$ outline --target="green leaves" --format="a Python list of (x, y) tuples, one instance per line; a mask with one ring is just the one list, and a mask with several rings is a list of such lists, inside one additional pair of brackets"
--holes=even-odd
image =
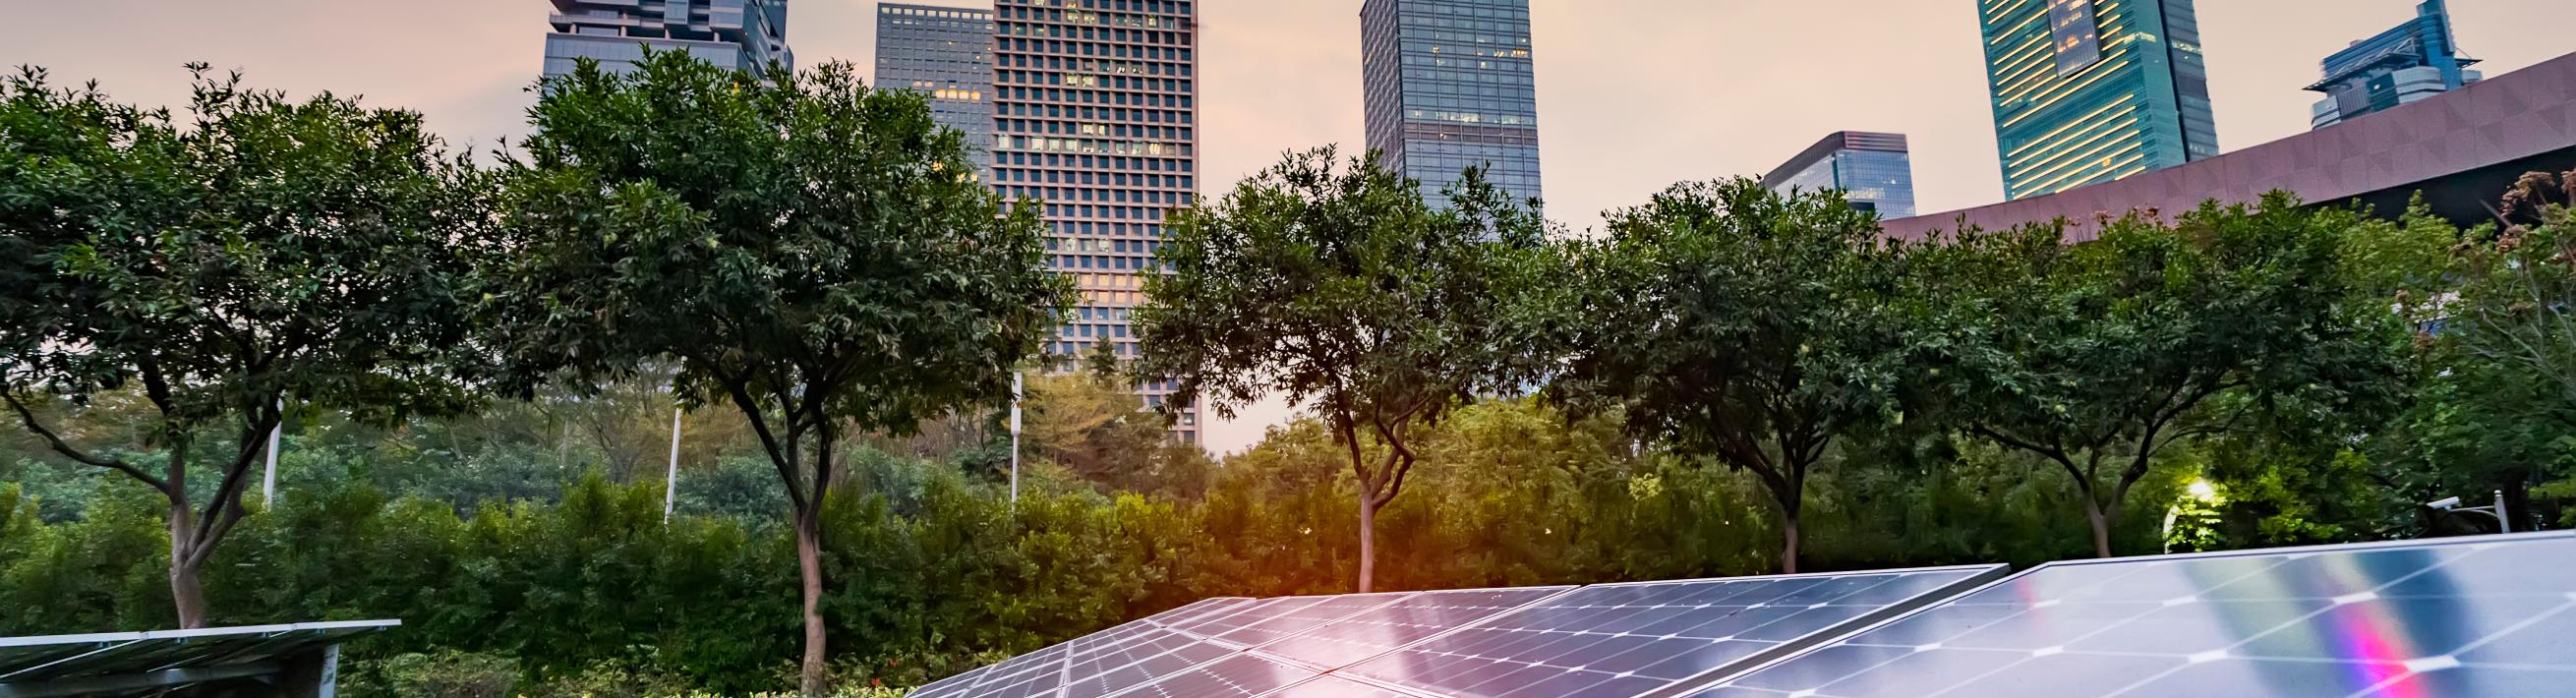
[(503, 169), (514, 245), (530, 253), (496, 261), (487, 269), (497, 302), (488, 305), (511, 385), (530, 386), (566, 372), (591, 377), (618, 375), (639, 361), (668, 357), (682, 362), (681, 394), (696, 403), (729, 400), (732, 386), (763, 397), (805, 392), (813, 403), (802, 421), (847, 418), (866, 428), (905, 431), (919, 420), (1006, 394), (1009, 368), (1032, 354), (1071, 292), (1043, 267), (1042, 236), (1033, 210), (1004, 213), (986, 187), (949, 174), (974, 169), (959, 135), (937, 129), (917, 95), (867, 90), (844, 63), (799, 75), (756, 76), (717, 69), (676, 53), (662, 53), (622, 75), (588, 68), (547, 84), (530, 118), (537, 131)]
[(1539, 255), (1547, 224), (1472, 172), (1442, 207), (1423, 200), (1418, 183), (1378, 167), (1372, 155), (1343, 162), (1336, 150), (1327, 148), (1291, 155), (1279, 165), (1239, 184), (1224, 200), (1182, 214), (1160, 259), (1175, 272), (1146, 279), (1149, 304), (1137, 312), (1146, 355), (1138, 374), (1179, 378), (1183, 405), (1204, 394), (1220, 414), (1274, 392), (1359, 419), (1428, 420), (1480, 389), (1509, 389), (1508, 376), (1525, 361), (1526, 348), (1511, 341), (1513, 304)]

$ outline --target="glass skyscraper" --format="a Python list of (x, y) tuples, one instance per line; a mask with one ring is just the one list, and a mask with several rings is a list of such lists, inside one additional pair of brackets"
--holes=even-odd
[(2007, 200), (2038, 196), (2216, 156), (2218, 150), (2193, 2), (2190, 0), (1979, 0), (1987, 66)]
[(1877, 212), (1883, 220), (1912, 217), (1916, 211), (1907, 137), (1901, 134), (1842, 131), (1828, 136), (1769, 173), (1761, 182), (1765, 187), (1784, 192), (1797, 191), (1842, 190), (1852, 208)]
[(548, 77), (571, 73), (577, 58), (594, 58), (607, 70), (623, 71), (642, 58), (646, 46), (662, 51), (681, 50), (720, 67), (732, 69), (758, 69), (774, 60), (793, 69), (793, 55), (784, 38), (785, 0), (672, 0), (653, 2), (630, 0), (552, 0), (554, 11), (548, 19), (552, 28), (545, 41), (543, 74)]
[(2465, 68), (2479, 61), (2459, 55), (2444, 0), (2427, 0), (2418, 7), (2417, 16), (2403, 24), (2330, 55), (2322, 63), (2323, 78), (2306, 89), (2328, 95), (2312, 108), (2312, 127), (2322, 128), (2350, 119), (2429, 97), (2481, 81), (2482, 73)]
[(1384, 165), (1422, 182), (1427, 198), (1435, 198), (1470, 166), (1488, 165), (1492, 182), (1519, 198), (1539, 198), (1542, 190), (1528, 0), (1365, 0), (1361, 13), (1366, 143), (1382, 153)]
[(989, 178), (994, 121), (994, 20), (989, 10), (905, 4), (881, 3), (878, 10), (875, 85), (881, 89), (911, 89), (927, 96), (936, 123), (963, 133)]
[[(1162, 243), (1169, 214), (1193, 203), (1196, 191), (1195, 2), (1187, 0), (997, 0), (994, 13), (994, 136), (992, 184), (1007, 199), (1031, 198), (1043, 206), (1053, 267), (1075, 279), (1081, 295), (1049, 349), (1061, 368), (1070, 368), (1086, 352), (1104, 343), (1122, 357), (1136, 357), (1138, 337), (1132, 327), (1133, 309), (1142, 303), (1144, 274), (1158, 273), (1153, 256)], [(1138, 387), (1148, 404), (1161, 404), (1174, 385), (1156, 380)], [(1175, 429), (1182, 439), (1196, 442), (1199, 412), (1191, 405)]]

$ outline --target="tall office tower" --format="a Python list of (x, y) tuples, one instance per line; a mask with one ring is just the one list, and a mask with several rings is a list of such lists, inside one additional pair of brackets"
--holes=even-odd
[(2042, 195), (2216, 156), (2218, 150), (2192, 0), (1979, 0), (1987, 64), (2007, 200)]
[(1541, 197), (1541, 174), (1528, 0), (1365, 0), (1361, 13), (1366, 143), (1382, 153), (1384, 165), (1422, 182), (1426, 198), (1435, 198), (1470, 166), (1488, 165), (1490, 180), (1517, 198)]
[[(1195, 0), (995, 0), (994, 167), (991, 182), (1006, 199), (1031, 198), (1043, 206), (1053, 267), (1075, 279), (1081, 295), (1049, 349), (1061, 368), (1069, 368), (1094, 347), (1105, 343), (1121, 357), (1136, 357), (1138, 336), (1132, 327), (1133, 310), (1142, 303), (1144, 274), (1158, 273), (1153, 254), (1161, 247), (1169, 214), (1192, 203), (1196, 194)], [(1175, 429), (1181, 439), (1196, 442), (1199, 412), (1192, 405)], [(1149, 404), (1161, 404), (1174, 385), (1154, 380), (1138, 387)]]
[(1762, 181), (1763, 186), (1785, 192), (1794, 189), (1803, 191), (1842, 190), (1852, 208), (1877, 212), (1884, 219), (1913, 217), (1916, 210), (1907, 137), (1902, 134), (1844, 131), (1829, 135), (1769, 173)]
[(2483, 74), (2465, 68), (2479, 61), (2459, 55), (2444, 0), (2427, 0), (2419, 6), (2416, 18), (2327, 57), (2322, 63), (2323, 78), (2306, 89), (2329, 95), (2312, 108), (2312, 128), (2321, 128), (2479, 82)]
[(993, 14), (989, 10), (889, 3), (879, 4), (875, 86), (885, 89), (912, 89), (927, 96), (936, 123), (962, 132), (989, 178), (994, 117), (993, 94), (995, 72), (991, 50), (994, 39)]
[(543, 74), (550, 77), (571, 72), (576, 58), (595, 58), (608, 70), (625, 71), (643, 56), (645, 46), (661, 51), (682, 50), (723, 68), (756, 69), (774, 60), (793, 68), (793, 55), (784, 38), (786, 0), (552, 0), (555, 10), (550, 17), (552, 31), (546, 38)]

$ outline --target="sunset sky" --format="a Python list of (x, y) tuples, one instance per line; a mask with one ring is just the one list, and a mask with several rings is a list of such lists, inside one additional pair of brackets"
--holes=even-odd
[[(1550, 216), (1577, 230), (1597, 225), (1604, 209), (1633, 205), (1673, 181), (1762, 173), (1830, 131), (1851, 129), (1909, 133), (1920, 207), (1927, 213), (1995, 202), (2001, 195), (1973, 0), (1841, 0), (1827, 3), (1730, 0), (1532, 0), (1545, 185)], [(329, 1), (87, 0), (15, 4), (0, 61), (49, 67), (60, 82), (95, 79), (121, 100), (176, 105), (186, 97), (185, 61), (242, 69), (253, 85), (301, 94), (324, 90), (364, 95), (371, 105), (415, 108), (452, 141), (486, 146), (523, 132), (550, 6), (545, 0)], [(1203, 194), (1221, 195), (1234, 179), (1275, 161), (1282, 151), (1328, 144), (1361, 147), (1358, 0), (1202, 0), (1200, 73)], [(2418, 0), (2201, 0), (2198, 6), (2221, 145), (2229, 151), (2305, 131), (2315, 94), (2304, 92), (2324, 55), (2411, 17)], [(2576, 3), (2568, 0), (2452, 0), (2460, 45), (2490, 77), (2576, 50)], [(872, 63), (875, 3), (856, 0), (792, 0), (786, 36), (804, 65), (833, 59)], [(1222, 452), (1249, 444), (1286, 412), (1271, 404), (1209, 430), (1208, 443)]]

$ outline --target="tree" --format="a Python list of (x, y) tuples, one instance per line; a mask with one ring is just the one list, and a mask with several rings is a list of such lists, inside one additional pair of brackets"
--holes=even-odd
[(735, 72), (670, 52), (650, 55), (629, 74), (614, 74), (586, 62), (568, 76), (546, 82), (529, 119), (536, 132), (506, 164), (504, 204), (515, 248), (489, 268), (493, 349), (504, 359), (507, 384), (525, 389), (551, 377), (582, 387), (634, 372), (656, 361), (678, 366), (673, 391), (689, 405), (728, 401), (742, 413), (787, 490), (802, 577), (804, 639), (801, 685), (809, 694), (825, 688), (821, 518), (837, 474), (836, 448), (851, 430), (906, 433), (927, 419), (1007, 399), (1013, 368), (1037, 353), (1072, 291), (1044, 266), (1043, 230), (1034, 206), (1003, 207), (979, 181), (962, 136), (937, 126), (918, 94), (866, 89), (847, 63), (829, 63), (804, 74)]
[(1925, 357), (1955, 426), (1982, 439), (2040, 456), (2073, 477), (2092, 527), (2097, 555), (2111, 556), (2111, 531), (2132, 488), (2149, 474), (2166, 448), (2183, 440), (2234, 433), (2265, 423), (2274, 430), (2333, 420), (2299, 419), (2299, 412), (2372, 411), (2395, 401), (2406, 385), (2407, 329), (2386, 302), (2354, 302), (2353, 275), (2338, 267), (2338, 250), (2353, 218), (2307, 211), (2285, 194), (2274, 194), (2254, 207), (2208, 204), (2168, 226), (2148, 214), (2106, 220), (2099, 239), (2070, 245), (2063, 239), (2064, 221), (1994, 234), (1976, 232), (1917, 250), (1931, 261), (1911, 275), (1942, 308)]
[(1145, 349), (1137, 374), (1174, 377), (1179, 385), (1172, 404), (1187, 405), (1206, 395), (1221, 416), (1273, 392), (1313, 409), (1328, 422), (1356, 480), (1360, 531), (1357, 590), (1372, 589), (1375, 516), (1402, 491), (1416, 457), (1413, 436), (1483, 389), (1504, 389), (1522, 346), (1503, 316), (1542, 248), (1546, 225), (1536, 211), (1513, 201), (1471, 169), (1440, 207), (1424, 201), (1419, 183), (1376, 166), (1374, 154), (1346, 162), (1330, 147), (1287, 156), (1281, 163), (1242, 183), (1218, 204), (1183, 213), (1161, 258), (1171, 273), (1147, 278), (1148, 304), (1137, 313)]
[[(41, 70), (27, 69), (0, 92), (0, 229), (13, 253), (0, 306), (0, 393), (19, 421), (65, 459), (118, 472), (153, 488), (167, 503), (170, 591), (181, 628), (203, 627), (209, 614), (200, 576), (221, 542), (249, 513), (242, 500), (267, 434), (283, 420), (282, 400), (386, 423), (408, 414), (452, 412), (470, 404), (468, 391), (443, 368), (446, 352), (462, 337), (468, 256), (487, 217), (477, 171), (461, 159), (449, 159), (415, 112), (371, 109), (326, 93), (302, 102), (240, 86), (240, 75), (215, 80), (196, 64), (190, 123), (182, 129), (167, 112), (112, 103), (93, 87), (55, 91)], [(138, 389), (157, 416), (139, 444), (76, 443), (39, 416), (114, 392)], [(190, 482), (200, 470), (214, 476), (211, 490)]]
[[(1081, 479), (1116, 490), (1146, 492), (1162, 490), (1166, 466), (1184, 468), (1198, 463), (1185, 455), (1202, 450), (1170, 439), (1169, 420), (1147, 408), (1132, 388), (1120, 384), (1123, 374), (1115, 354), (1096, 350), (1087, 357), (1083, 373), (1032, 377), (1027, 384), (1024, 452), (1057, 465)], [(1112, 349), (1113, 343), (1103, 342), (1093, 345), (1100, 350)]]
[(1827, 191), (1781, 195), (1748, 178), (1734, 180), (1674, 185), (1645, 205), (1611, 214), (1605, 239), (1570, 246), (1569, 304), (1556, 311), (1571, 330), (1568, 361), (1548, 393), (1580, 414), (1623, 413), (1633, 433), (1756, 476), (1772, 496), (1781, 517), (1783, 571), (1797, 572), (1801, 508), (1809, 474), (1839, 441), (1900, 418), (1894, 390), (1903, 366), (1878, 310), (1890, 287), (1876, 242), (1876, 221)]
[(2393, 474), (2409, 494), (2429, 498), (2502, 490), (2520, 531), (2533, 526), (2533, 494), (2576, 494), (2576, 393), (2576, 287), (2576, 211), (2567, 203), (2576, 199), (2576, 171), (2564, 177), (2538, 172), (2524, 176), (2503, 200), (2504, 230), (2486, 229), (2453, 247), (2457, 293), (2436, 299), (2427, 326), (2436, 329), (2426, 341), (2431, 359), (2425, 399), (2395, 425), (2389, 440), (2399, 465)]

